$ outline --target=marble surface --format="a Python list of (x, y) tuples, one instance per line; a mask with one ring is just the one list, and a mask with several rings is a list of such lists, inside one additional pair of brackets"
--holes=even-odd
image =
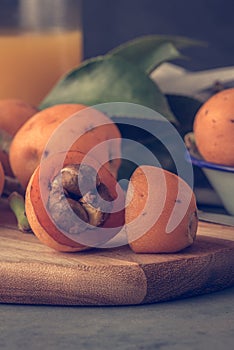
[(233, 349), (234, 335), (234, 288), (230, 288), (220, 292), (186, 299), (149, 305), (118, 307), (60, 307), (17, 305), (0, 304), (0, 350), (29, 349), (39, 350), (64, 349), (70, 350), (75, 349), (119, 349), (123, 350), (140, 349), (159, 349), (178, 350), (189, 349), (196, 350), (209, 349), (218, 350), (222, 349), (229, 350)]

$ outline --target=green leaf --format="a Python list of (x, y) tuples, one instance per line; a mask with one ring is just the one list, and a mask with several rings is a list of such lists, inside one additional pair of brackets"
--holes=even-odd
[(145, 106), (157, 111), (172, 122), (177, 122), (168, 105), (166, 98), (155, 83), (138, 67), (130, 63), (119, 57), (106, 55), (94, 58), (86, 61), (80, 66), (70, 72), (62, 79), (58, 83), (41, 103), (40, 108), (42, 109), (56, 104), (67, 103), (79, 103), (91, 106), (102, 103), (111, 102), (129, 102)]
[(178, 58), (182, 58), (184, 57), (179, 51), (180, 49), (191, 46), (204, 45), (202, 42), (194, 40), (184, 37), (177, 36), (155, 35), (151, 35), (147, 36), (144, 36), (125, 43), (117, 47), (108, 53), (111, 55), (121, 57), (130, 62), (137, 65), (147, 73), (150, 73), (162, 63), (166, 61)]
[(0, 151), (4, 152), (5, 154), (9, 154), (9, 151), (12, 140), (12, 136), (5, 131), (6, 130), (0, 129)]
[[(165, 61), (182, 57), (180, 53), (172, 43), (168, 42), (162, 42), (157, 44), (152, 47), (148, 47), (148, 42), (142, 42), (142, 45), (140, 45), (138, 53), (135, 55), (135, 49), (131, 46), (126, 47), (126, 48), (114, 51), (112, 54), (121, 57), (130, 62), (137, 65), (144, 71), (149, 74), (162, 63)], [(139, 53), (140, 49), (142, 53)], [(146, 51), (148, 51), (147, 53), (146, 55)]]

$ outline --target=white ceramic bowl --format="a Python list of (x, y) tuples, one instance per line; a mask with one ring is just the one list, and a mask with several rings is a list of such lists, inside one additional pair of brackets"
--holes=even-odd
[(220, 198), (222, 202), (224, 207), (230, 215), (234, 215), (234, 167), (230, 167), (228, 166), (211, 163), (206, 161), (202, 159), (198, 159), (190, 154), (190, 158), (193, 165), (200, 167), (203, 171), (216, 192)]

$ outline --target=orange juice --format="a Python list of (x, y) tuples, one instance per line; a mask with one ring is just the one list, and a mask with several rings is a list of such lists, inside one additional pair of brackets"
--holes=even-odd
[(67, 72), (79, 64), (82, 58), (82, 52), (83, 40), (81, 31), (75, 30), (70, 31), (59, 31), (43, 32), (37, 33), (33, 32), (20, 34), (0, 33), (0, 99), (5, 98), (20, 98), (34, 105), (38, 105), (58, 80)]

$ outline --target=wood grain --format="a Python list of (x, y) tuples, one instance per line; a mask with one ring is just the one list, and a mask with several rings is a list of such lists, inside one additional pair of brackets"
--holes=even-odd
[(9, 303), (71, 305), (122, 305), (150, 303), (196, 295), (216, 291), (234, 285), (234, 228), (219, 225), (199, 223), (198, 237), (194, 245), (177, 254), (135, 254), (127, 246), (113, 249), (94, 250), (81, 253), (59, 253), (41, 244), (33, 234), (22, 233), (17, 230), (14, 217), (4, 205), (0, 205), (0, 295), (0, 303)]

